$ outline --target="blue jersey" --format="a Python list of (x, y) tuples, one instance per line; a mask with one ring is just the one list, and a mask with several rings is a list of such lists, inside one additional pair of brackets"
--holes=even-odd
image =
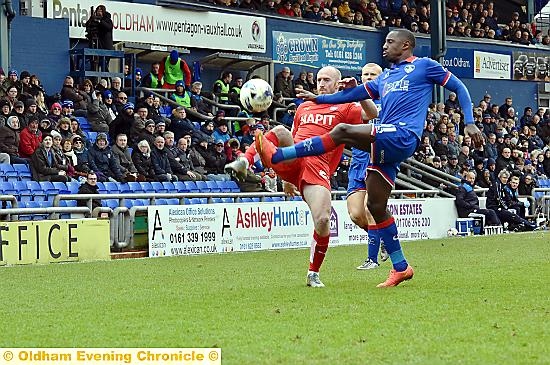
[(401, 126), (411, 131), (420, 139), (424, 128), (428, 107), (432, 100), (433, 84), (445, 86), (452, 74), (441, 66), (438, 62), (428, 58), (418, 58), (413, 56), (402, 62), (387, 69), (375, 79), (364, 84), (367, 92), (372, 99), (381, 98), (381, 107), (384, 112), (380, 120), (380, 124), (391, 124)]

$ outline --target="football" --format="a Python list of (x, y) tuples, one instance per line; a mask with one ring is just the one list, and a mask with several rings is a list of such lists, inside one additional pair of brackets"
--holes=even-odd
[(258, 113), (267, 110), (271, 104), (273, 99), (273, 91), (270, 85), (265, 81), (261, 79), (251, 79), (242, 86), (240, 93), (240, 100), (243, 107), (252, 112)]

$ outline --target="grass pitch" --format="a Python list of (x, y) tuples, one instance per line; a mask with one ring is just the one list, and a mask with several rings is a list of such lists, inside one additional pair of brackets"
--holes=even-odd
[(459, 238), (404, 243), (405, 254), (416, 270), (414, 279), (396, 288), (380, 289), (374, 287), (388, 275), (389, 263), (376, 270), (366, 271), (354, 270), (365, 256), (366, 246), (352, 246), (329, 249), (321, 277), (327, 287), (323, 289), (305, 288), (305, 276), (309, 251), (293, 250), (71, 264), (1, 268), (0, 331), (1, 347), (222, 347), (222, 364), (550, 364), (550, 233), (540, 232), (531, 234), (512, 234), (489, 237)]

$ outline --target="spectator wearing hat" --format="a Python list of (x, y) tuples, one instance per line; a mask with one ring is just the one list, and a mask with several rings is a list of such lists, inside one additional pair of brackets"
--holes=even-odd
[(46, 115), (46, 114), (42, 113), (42, 111), (38, 109), (37, 104), (37, 103), (34, 98), (30, 98), (32, 99), (27, 99), (25, 102), (25, 112), (24, 116), (26, 121), (30, 119), (31, 118), (35, 118), (39, 120), (45, 119)]
[(491, 115), (490, 113), (486, 113), (484, 114), (483, 115), (483, 133), (487, 136), (491, 133), (496, 133), (497, 127), (497, 126), (494, 119)]
[(45, 118), (39, 121), (38, 130), (44, 135), (49, 134), (55, 129), (52, 124), (52, 123), (49, 118)]
[(225, 119), (221, 119), (219, 120), (218, 120), (216, 125), (216, 129), (213, 131), (212, 136), (216, 141), (222, 140), (224, 144), (230, 140), (231, 136), (230, 134), (229, 134), (227, 121)]
[(349, 181), (348, 176), (350, 160), (349, 156), (343, 155), (339, 165), (331, 178), (331, 188), (334, 190), (346, 190)]
[(315, 2), (308, 11), (307, 10), (303, 17), (307, 19), (315, 21), (319, 21), (323, 19), (323, 14), (324, 14), (321, 8), (319, 3)]
[(448, 163), (446, 169), (446, 173), (447, 173), (453, 176), (460, 178), (460, 166), (458, 162), (458, 156), (456, 155), (452, 155), (448, 156)]
[(38, 120), (34, 119), (29, 121), (28, 125), (22, 130), (20, 134), (19, 147), (19, 156), (23, 158), (30, 158), (39, 146), (42, 141), (42, 134), (38, 128)]
[(31, 74), (27, 71), (22, 71), (21, 74), (17, 83), (20, 95), (20, 100), (32, 99), (34, 98), (33, 94), (33, 90), (32, 86), (30, 82), (31, 78)]
[(0, 97), (9, 97), (9, 89), (13, 87), (14, 87), (18, 95), (20, 91), (18, 87), (18, 73), (17, 71), (12, 69), (8, 72), (8, 76), (3, 81), (0, 85)]
[(89, 156), (91, 161), (91, 165), (95, 166), (94, 170), (98, 176), (98, 181), (104, 182), (106, 181), (121, 182), (125, 182), (124, 178), (119, 165), (113, 155), (112, 149), (108, 144), (108, 138), (106, 133), (99, 133), (94, 144), (89, 151)]
[(231, 177), (227, 174), (225, 172), (224, 168), (227, 163), (227, 156), (224, 149), (224, 141), (220, 139), (215, 142), (214, 146), (209, 148), (203, 156), (206, 161), (205, 167), (207, 171), (207, 177), (209, 180), (222, 181), (230, 181)]
[(132, 161), (137, 170), (138, 174), (138, 181), (156, 181), (151, 158), (151, 150), (150, 146), (147, 141), (143, 140), (137, 143), (137, 147), (133, 149), (132, 154)]
[(145, 126), (138, 134), (131, 138), (131, 141), (136, 141), (132, 143), (136, 145), (138, 141), (145, 140), (149, 143), (150, 146), (154, 146), (156, 136), (155, 132), (156, 126), (155, 122), (150, 119), (145, 122)]
[(21, 101), (16, 101), (10, 114), (10, 115), (15, 116), (17, 116), (20, 122), (23, 127), (27, 125), (27, 120), (25, 116), (25, 106), (23, 102)]
[(191, 95), (189, 91), (185, 89), (185, 86), (183, 80), (179, 80), (175, 83), (175, 87), (176, 91), (170, 96), (170, 99), (174, 100), (177, 104), (186, 108), (191, 108)]
[(452, 92), (450, 92), (448, 98), (445, 102), (445, 109), (448, 114), (451, 109), (460, 112), (461, 109), (457, 97), (456, 93)]
[(115, 160), (117, 165), (120, 166), (120, 171), (124, 177), (124, 181), (136, 181), (138, 177), (138, 172), (132, 160), (131, 154), (128, 145), (128, 140), (127, 136), (123, 134), (116, 135), (116, 141), (112, 148), (113, 156)]
[(74, 107), (74, 103), (70, 100), (64, 100), (61, 102), (62, 110), (62, 116), (69, 117), (73, 117)]
[[(134, 116), (134, 108), (135, 108), (133, 103), (126, 103), (123, 107), (121, 112), (117, 116), (109, 126), (109, 134), (113, 139), (119, 134), (124, 134), (128, 136), (130, 135), (130, 131), (135, 119)], [(130, 139), (132, 145), (136, 143), (130, 137)]]
[(89, 171), (93, 170), (97, 170), (92, 160), (90, 159), (89, 150), (87, 147), (84, 139), (77, 135), (72, 137), (72, 146), (74, 154), (76, 157), (76, 163), (74, 166), (75, 171), (78, 176), (85, 176)]
[(75, 110), (82, 111), (82, 116), (86, 116), (87, 103), (86, 105), (87, 96), (85, 92), (76, 88), (74, 84), (74, 79), (70, 76), (66, 76), (60, 93), (61, 95), (61, 100), (71, 101)]
[(8, 100), (4, 99), (0, 99), (0, 126), (4, 125), (8, 117), (11, 116), (11, 112), (12, 108)]
[[(161, 122), (156, 123), (155, 130), (155, 136), (164, 136), (164, 134), (166, 131), (166, 123), (163, 121), (159, 121)], [(170, 133), (174, 134), (171, 132), (170, 132)]]
[(62, 139), (71, 139), (72, 137), (71, 125), (71, 121), (68, 117), (64, 117), (59, 120), (59, 122), (57, 128), (57, 133), (58, 131)]
[(20, 134), (21, 128), (18, 117), (14, 116), (11, 116), (7, 118), (5, 125), (0, 127), (0, 152), (8, 155), (10, 160), (6, 163), (17, 164), (28, 164), (28, 160), (21, 158), (19, 155)]
[(195, 131), (195, 134), (197, 142), (202, 139), (206, 140), (209, 145), (214, 144), (215, 141), (213, 137), (213, 133), (215, 128), (215, 122), (211, 120), (212, 121), (206, 121), (200, 128), (200, 129)]
[(171, 120), (170, 124), (167, 129), (168, 130), (174, 133), (175, 140), (178, 140), (183, 137), (183, 135), (188, 133), (192, 135), (194, 134), (195, 128), (194, 124), (188, 119), (185, 108), (180, 106), (172, 110), (172, 115), (170, 119)]
[(34, 152), (31, 157), (30, 166), (34, 181), (55, 181), (66, 182), (70, 181), (70, 178), (60, 164), (52, 148), (53, 142), (52, 136), (46, 135), (38, 148)]
[(167, 89), (174, 89), (177, 81), (183, 81), (184, 85), (189, 88), (191, 81), (191, 71), (188, 65), (180, 56), (178, 50), (172, 50), (169, 55), (165, 57), (161, 60), (157, 78), (162, 81), (162, 88)]
[(105, 90), (102, 95), (102, 99), (103, 103), (107, 109), (112, 120), (114, 121), (118, 114), (118, 110), (115, 103), (113, 93), (109, 90)]
[(134, 79), (135, 83), (135, 87), (141, 87), (141, 84), (143, 73), (140, 67), (135, 69)]
[(153, 168), (155, 175), (156, 181), (178, 181), (178, 177), (173, 173), (170, 163), (168, 153), (170, 152), (165, 147), (165, 139), (161, 136), (157, 136), (154, 141), (154, 146), (151, 152), (151, 160)]
[[(106, 92), (100, 93), (92, 92), (92, 102), (88, 107), (87, 118), (91, 126), (92, 131), (99, 132), (108, 133), (110, 124), (114, 121), (112, 116), (114, 113), (103, 101), (103, 95), (109, 91), (104, 91)], [(108, 93), (112, 96), (112, 93)]]

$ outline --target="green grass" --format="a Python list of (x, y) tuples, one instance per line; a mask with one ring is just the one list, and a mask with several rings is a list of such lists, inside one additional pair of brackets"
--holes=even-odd
[(550, 234), (543, 232), (534, 234), (506, 235), (494, 237), (461, 238), (404, 243), (405, 252), (416, 272), (414, 279), (396, 288), (376, 289), (375, 285), (384, 280), (390, 267), (387, 262), (378, 270), (363, 272), (353, 269), (364, 258), (365, 246), (350, 246), (330, 249), (321, 276), (327, 287), (323, 289), (305, 288), (305, 272), (309, 251), (293, 250), (71, 264), (1, 268), (0, 331), (1, 347), (221, 347), (223, 364), (544, 364), (550, 363)]

